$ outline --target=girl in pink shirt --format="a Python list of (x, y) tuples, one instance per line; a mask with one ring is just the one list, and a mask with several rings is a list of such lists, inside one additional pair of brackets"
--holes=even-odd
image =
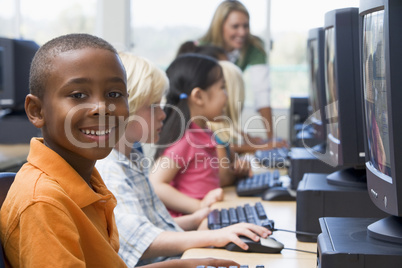
[(174, 216), (191, 213), (203, 207), (207, 207), (215, 202), (223, 200), (223, 193), (220, 187), (219, 169), (230, 164), (217, 157), (216, 149), (217, 145), (213, 134), (207, 127), (207, 122), (221, 120), (227, 100), (227, 96), (222, 69), (216, 60), (211, 57), (193, 54), (185, 54), (175, 59), (169, 67), (166, 72), (170, 82), (170, 86), (165, 107), (166, 119), (163, 127), (155, 156), (156, 161), (149, 177), (157, 194)]

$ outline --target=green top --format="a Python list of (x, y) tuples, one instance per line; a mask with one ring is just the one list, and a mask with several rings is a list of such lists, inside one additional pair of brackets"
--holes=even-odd
[(247, 49), (246, 52), (244, 59), (240, 62), (241, 57), (234, 63), (238, 66), (244, 71), (245, 70), (247, 66), (251, 65), (262, 64), (267, 64), (267, 57), (265, 52), (260, 50), (255, 46), (250, 44)]
[[(247, 66), (259, 64), (267, 64), (267, 56), (265, 52), (255, 46), (256, 45), (249, 44), (246, 50), (245, 56), (243, 60), (240, 60), (241, 56), (236, 60), (235, 64), (243, 71), (245, 70)], [(201, 45), (214, 45), (201, 41), (198, 43)], [(261, 46), (264, 47), (263, 45), (263, 41), (259, 38), (257, 39), (261, 42)]]

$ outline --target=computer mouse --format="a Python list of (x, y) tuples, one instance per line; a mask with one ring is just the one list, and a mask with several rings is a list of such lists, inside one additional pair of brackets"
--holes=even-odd
[(281, 186), (277, 187), (272, 187), (266, 190), (261, 196), (262, 200), (269, 201), (295, 201), (296, 199), (295, 197), (290, 194), (286, 187), (282, 187)]
[(249, 247), (250, 248), (246, 251), (241, 248), (235, 244), (231, 243), (227, 244), (225, 248), (230, 251), (243, 252), (267, 253), (280, 253), (284, 246), (281, 242), (279, 242), (273, 238), (271, 237), (266, 238), (262, 238), (257, 242), (254, 241), (246, 237), (240, 236), (241, 240), (246, 243)]

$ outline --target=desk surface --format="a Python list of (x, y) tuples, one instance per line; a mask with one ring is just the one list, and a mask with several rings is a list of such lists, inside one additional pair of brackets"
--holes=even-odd
[[(270, 268), (285, 268), (289, 267), (296, 268), (309, 268), (316, 267), (317, 258), (316, 254), (301, 252), (285, 249), (279, 254), (242, 253), (228, 251), (224, 249), (206, 248), (196, 248), (185, 251), (182, 258), (196, 258), (209, 257), (226, 259), (230, 259), (242, 264), (246, 264), (253, 268), (257, 265), (263, 265)], [(296, 228), (296, 201), (263, 201), (258, 197), (237, 197), (234, 186), (224, 188), (225, 194), (225, 200), (221, 202), (214, 204), (213, 208), (226, 208), (247, 203), (252, 204), (256, 202), (262, 202), (269, 218), (275, 221), (275, 227), (279, 229), (292, 230), (293, 232)], [(298, 249), (308, 251), (316, 252), (317, 248), (316, 243), (309, 243), (299, 242), (294, 233), (276, 231), (272, 236), (284, 244), (286, 248)], [(205, 219), (200, 228), (202, 229), (207, 228), (207, 222)]]

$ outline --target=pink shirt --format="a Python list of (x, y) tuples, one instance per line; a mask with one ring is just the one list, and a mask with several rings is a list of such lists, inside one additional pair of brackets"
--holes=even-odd
[[(181, 168), (171, 183), (171, 185), (181, 192), (193, 198), (201, 199), (210, 191), (220, 187), (219, 174), (219, 160), (216, 151), (216, 143), (210, 130), (200, 128), (196, 123), (191, 123), (189, 128), (180, 140), (172, 145), (164, 151), (163, 155), (173, 160)], [(175, 216), (179, 214), (172, 213)]]

